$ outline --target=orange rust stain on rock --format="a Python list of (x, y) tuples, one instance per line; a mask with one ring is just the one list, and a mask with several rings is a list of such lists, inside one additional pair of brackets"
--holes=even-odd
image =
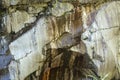
[(43, 79), (41, 80), (49, 80), (50, 70), (50, 68), (46, 68), (43, 74)]
[(88, 17), (87, 17), (88, 19), (87, 18), (87, 23), (88, 27), (92, 22), (90, 22), (94, 20), (93, 19), (94, 15), (91, 16), (91, 11), (92, 13), (94, 9), (92, 8), (95, 8), (91, 5), (87, 5), (81, 6), (80, 5), (76, 3), (72, 5), (74, 5), (74, 7), (73, 11), (69, 12), (62, 16), (58, 17), (51, 17), (53, 16), (49, 17), (49, 20), (48, 20), (50, 24), (48, 25), (49, 29), (48, 30), (48, 35), (52, 38), (50, 39), (54, 39), (58, 37), (64, 33), (64, 32), (69, 31), (70, 31), (70, 33), (74, 34), (78, 32), (83, 32), (83, 28), (82, 13), (82, 7), (85, 7), (85, 10)]

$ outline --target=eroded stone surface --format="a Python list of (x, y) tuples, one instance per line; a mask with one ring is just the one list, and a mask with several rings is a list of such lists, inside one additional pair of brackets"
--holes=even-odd
[(120, 2), (112, 2), (108, 4), (106, 4), (102, 7), (101, 8), (98, 12), (95, 18), (95, 22), (94, 20), (92, 24), (87, 31), (84, 32), (82, 38), (83, 38), (85, 43), (87, 47), (87, 51), (88, 53), (91, 57), (97, 66), (99, 70), (98, 72), (101, 77), (104, 77), (105, 74), (108, 74), (107, 80), (109, 80), (113, 78), (113, 76), (115, 76), (117, 72), (115, 72), (116, 66), (119, 69), (120, 66), (118, 65), (119, 63), (119, 58), (116, 56), (119, 56), (118, 51), (119, 47), (118, 46), (119, 41), (118, 41), (120, 34), (119, 36), (119, 32), (120, 26), (119, 28), (120, 23), (119, 21), (120, 17), (118, 16), (116, 16), (120, 14), (119, 10), (117, 10), (120, 6), (119, 7)]
[(41, 4), (43, 3), (39, 4), (34, 4), (28, 7), (28, 13), (33, 13), (31, 14), (36, 13), (36, 14), (42, 11), (42, 9), (43, 11), (45, 6), (46, 8), (47, 4), (43, 4), (45, 3)]
[(62, 3), (58, 2), (53, 5), (54, 7), (52, 9), (52, 13), (53, 15), (58, 17), (63, 15), (67, 12), (72, 10), (74, 7), (72, 4), (68, 3)]
[(32, 4), (44, 2), (45, 4), (45, 2), (49, 2), (51, 0), (2, 0), (2, 3), (4, 7), (8, 7), (12, 5), (12, 6), (17, 5), (26, 4), (24, 5), (31, 4)]
[(5, 15), (4, 22), (5, 20), (5, 25), (7, 28), (8, 33), (12, 32), (12, 31), (16, 33), (17, 32), (26, 26), (25, 25), (25, 24), (34, 22), (36, 19), (37, 18), (33, 16), (24, 11), (17, 11), (15, 12), (14, 12), (6, 16)]
[[(101, 79), (107, 75), (108, 75), (106, 79), (109, 80), (115, 77), (115, 79), (119, 79), (118, 71), (120, 71), (119, 65), (120, 57), (119, 52), (120, 54), (120, 46), (119, 48), (120, 38), (119, 40), (120, 35), (119, 22), (120, 18), (119, 14), (120, 12), (119, 7), (120, 1), (113, 1), (100, 5), (105, 0), (100, 1), (96, 0), (77, 0), (79, 1), (73, 0), (58, 0), (47, 3), (45, 2), (51, 1), (49, 0), (2, 0), (3, 7), (7, 10), (5, 15), (3, 15), (3, 22), (1, 25), (7, 29), (5, 34), (0, 38), (0, 54), (0, 58), (2, 62), (0, 62), (0, 66), (1, 70), (9, 66), (10, 76), (11, 80), (24, 80), (25, 78), (28, 80), (32, 79), (33, 80), (39, 80), (43, 77), (43, 80), (71, 80), (83, 79), (87, 75), (91, 75), (97, 78)], [(11, 56), (5, 54), (7, 53), (11, 53), (14, 59), (9, 63)], [(6, 33), (11, 38), (6, 40)], [(3, 59), (2, 57), (4, 53), (6, 57)], [(95, 6), (99, 4), (100, 7)], [(42, 72), (44, 74), (41, 78)], [(4, 78), (1, 76), (0, 80)], [(39, 3), (44, 1), (45, 3)], [(7, 77), (8, 73), (7, 71), (6, 75)], [(81, 40), (82, 37), (82, 42)], [(97, 71), (98, 68), (98, 73)], [(10, 52), (9, 51), (10, 48)]]
[[(48, 39), (46, 33), (47, 33), (46, 30), (47, 32), (46, 27), (47, 27), (46, 24), (45, 18), (41, 18), (38, 22), (36, 26), (37, 27), (35, 27), (25, 34), (24, 34), (16, 40), (15, 41), (11, 43), (9, 47), (10, 47), (11, 54), (12, 54), (14, 58), (17, 62), (16, 63), (18, 67), (19, 65), (18, 70), (20, 74), (17, 74), (13, 72), (16, 76), (19, 76), (16, 78), (21, 78), (19, 79), (21, 80), (25, 79), (28, 75), (32, 73), (38, 69), (40, 68), (38, 67), (42, 67), (42, 65), (45, 59), (45, 57), (42, 53), (42, 47), (44, 46)], [(13, 66), (10, 64), (12, 68), (16, 67), (14, 64)], [(13, 74), (10, 75), (13, 76)], [(13, 77), (15, 78), (17, 77)], [(10, 71), (11, 73), (11, 70)]]

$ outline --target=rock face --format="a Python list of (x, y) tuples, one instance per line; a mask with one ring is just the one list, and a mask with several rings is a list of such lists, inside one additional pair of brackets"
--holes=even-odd
[[(65, 12), (71, 11), (74, 8), (72, 4), (69, 4), (69, 3), (60, 3), (60, 2), (57, 2), (56, 4), (54, 4), (54, 7), (53, 7), (51, 12), (53, 16), (58, 16), (58, 17), (61, 16), (65, 14)], [(59, 8), (59, 9), (58, 8)], [(57, 9), (58, 9), (58, 10)]]
[(31, 4), (32, 4), (44, 2), (45, 4), (45, 2), (49, 2), (51, 0), (3, 0), (1, 1), (3, 6), (6, 7), (8, 7), (12, 5), (12, 6), (17, 5), (26, 4), (24, 5)]
[(103, 1), (95, 0), (55, 0), (57, 1), (49, 0), (2, 0), (0, 4), (0, 25), (0, 80), (58, 80), (90, 80), (94, 79), (99, 80), (120, 80), (120, 15), (120, 1), (102, 0)]
[(26, 26), (25, 25), (25, 24), (34, 22), (36, 19), (37, 18), (32, 15), (29, 15), (27, 12), (23, 11), (17, 11), (15, 12), (14, 12), (8, 15), (6, 15), (4, 19), (6, 20), (3, 20), (7, 23), (5, 23), (6, 25), (5, 26), (7, 27), (7, 31), (10, 33), (12, 31), (16, 33), (17, 32)]
[[(9, 46), (11, 53), (13, 56), (15, 60), (15, 61), (12, 62), (10, 64), (10, 68), (9, 68), (11, 76), (11, 79), (19, 80), (23, 80), (30, 74), (42, 67), (41, 65), (44, 64), (41, 62), (44, 62), (45, 58), (45, 57), (42, 53), (42, 46), (46, 45), (45, 44), (46, 41), (47, 43), (46, 27), (45, 18), (43, 18), (39, 20), (37, 25), (35, 26), (37, 27), (35, 27), (25, 34), (20, 37), (9, 45)], [(14, 73), (12, 72), (15, 68), (15, 71), (20, 72), (15, 74), (17, 75), (14, 77), (13, 78)], [(15, 67), (14, 63), (15, 62), (16, 66)]]
[[(120, 68), (119, 63), (119, 46), (118, 42), (119, 44), (120, 30), (120, 26), (119, 26), (120, 24), (119, 19), (120, 21), (120, 17), (116, 15), (119, 15), (120, 11), (118, 10), (116, 10), (120, 7), (119, 5), (120, 3), (118, 2), (113, 2), (108, 4), (102, 5), (105, 7), (101, 7), (101, 8), (98, 12), (95, 18), (95, 19), (88, 29), (82, 34), (83, 36), (83, 41), (85, 42), (87, 49), (88, 54), (89, 54), (97, 66), (99, 70), (98, 71), (101, 76), (104, 77), (105, 74), (108, 74), (108, 79), (106, 80), (111, 80), (113, 77), (114, 76), (118, 73), (119, 73), (119, 68)], [(84, 38), (87, 37), (87, 39)], [(119, 76), (116, 77), (119, 78)], [(117, 68), (118, 70), (116, 70)]]

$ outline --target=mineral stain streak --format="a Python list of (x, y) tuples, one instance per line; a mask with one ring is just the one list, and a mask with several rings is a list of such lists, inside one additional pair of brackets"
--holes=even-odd
[(119, 73), (120, 75), (119, 50), (119, 34), (120, 30), (119, 25), (120, 24), (119, 15), (120, 12), (119, 7), (120, 1), (106, 0), (99, 1), (95, 0), (71, 0), (73, 1), (65, 0), (34, 0), (9, 0), (11, 1), (5, 0), (0, 1), (0, 23), (1, 21), (0, 30), (0, 61), (0, 80), (9, 80), (7, 79), (14, 80), (93, 80), (95, 79), (100, 80), (105, 78), (107, 80), (119, 80), (120, 78)]

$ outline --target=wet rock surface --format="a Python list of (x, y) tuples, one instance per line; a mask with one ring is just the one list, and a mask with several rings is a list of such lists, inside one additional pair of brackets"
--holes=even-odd
[[(78, 52), (70, 51), (66, 49), (58, 49), (58, 53), (61, 53), (58, 56), (50, 58), (52, 60), (48, 60), (48, 63), (45, 64), (45, 68), (46, 67), (43, 73), (44, 74), (39, 77), (43, 79), (40, 80), (75, 80), (84, 79), (87, 77), (85, 76), (92, 75), (93, 75), (99, 79), (99, 76), (95, 73), (97, 72), (97, 68), (91, 60), (89, 56), (85, 53), (83, 54)], [(88, 77), (88, 79), (92, 79), (94, 78)], [(47, 65), (49, 66), (46, 66)], [(49, 79), (46, 79), (47, 78)]]
[(103, 1), (95, 0), (55, 0), (57, 1), (51, 0), (2, 0), (0, 4), (0, 62), (0, 80), (85, 80), (90, 80), (94, 79), (101, 80), (103, 79), (108, 80), (120, 80), (120, 54), (119, 56), (120, 50), (120, 15), (119, 17), (120, 12), (119, 8), (120, 2), (115, 0), (101, 0)]

